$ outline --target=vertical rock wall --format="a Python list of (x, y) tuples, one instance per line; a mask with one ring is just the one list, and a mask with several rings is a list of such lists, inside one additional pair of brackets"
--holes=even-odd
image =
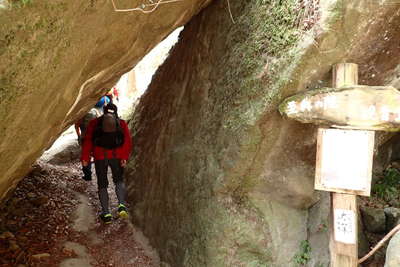
[[(388, 1), (377, 2), (363, 1), (325, 1), (321, 3), (322, 19), (310, 32), (299, 34), (294, 6), (297, 1), (279, 1), (280, 5), (270, 1), (249, 0), (242, 1), (216, 1), (188, 24), (166, 62), (156, 74), (150, 87), (140, 101), (131, 124), (133, 131), (134, 155), (127, 168), (130, 201), (133, 205), (134, 220), (141, 225), (164, 261), (174, 266), (297, 266), (303, 256), (312, 256), (308, 263), (313, 267), (328, 263), (329, 194), (314, 192), (313, 185), (315, 150), (315, 127), (285, 120), (276, 111), (277, 104), (285, 97), (298, 91), (330, 85), (330, 70), (332, 65), (343, 60), (360, 64), (361, 75), (360, 80), (368, 84), (378, 79), (371, 80), (368, 71), (372, 58), (379, 69), (392, 69), (396, 67), (395, 59), (379, 65), (382, 50), (365, 50), (379, 35), (386, 21), (395, 21), (398, 17), (398, 10), (390, 6)], [(393, 72), (379, 73), (379, 81), (394, 79)], [(300, 248), (306, 239), (311, 247), (311, 253)], [(389, 46), (383, 42), (381, 49)]]
[[(193, 20), (186, 26), (179, 42), (174, 48), (170, 56), (155, 76), (152, 84), (141, 100), (136, 112), (134, 129), (135, 159), (128, 165), (130, 200), (135, 203), (135, 221), (139, 222), (159, 250), (164, 260), (175, 266), (242, 266), (252, 262), (258, 266), (267, 266), (271, 263), (290, 264), (301, 240), (306, 239), (306, 226), (307, 212), (303, 209), (315, 201), (312, 188), (313, 142), (305, 142), (305, 136), (312, 140), (313, 128), (290, 122), (279, 128), (273, 127), (282, 120), (275, 110), (265, 105), (273, 102), (274, 92), (267, 86), (273, 83), (262, 73), (264, 65), (270, 55), (260, 47), (250, 47), (261, 32), (270, 37), (260, 28), (268, 13), (269, 5), (263, 5), (256, 1), (231, 2), (231, 12), (238, 21), (233, 25), (225, 1), (215, 4)], [(262, 154), (266, 146), (272, 149), (276, 147), (285, 151), (281, 157), (276, 157), (274, 153)], [(296, 131), (299, 135), (289, 140), (284, 137), (284, 131)], [(273, 191), (282, 199), (281, 204), (266, 194)], [(283, 50), (293, 43), (274, 43), (270, 45), (280, 45)], [(292, 38), (291, 27), (287, 27), (287, 36)], [(279, 184), (288, 184), (289, 189), (281, 188)], [(267, 170), (261, 173), (265, 165), (270, 166)], [(285, 205), (284, 202), (292, 202), (292, 206)], [(264, 111), (268, 116), (261, 116)]]

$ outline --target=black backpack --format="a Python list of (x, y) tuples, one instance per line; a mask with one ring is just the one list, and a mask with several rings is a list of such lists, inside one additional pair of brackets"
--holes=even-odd
[(119, 118), (114, 114), (110, 113), (106, 113), (100, 117), (92, 136), (92, 141), (95, 146), (99, 146), (108, 149), (114, 149), (123, 145), (124, 141), (124, 135), (121, 127)]

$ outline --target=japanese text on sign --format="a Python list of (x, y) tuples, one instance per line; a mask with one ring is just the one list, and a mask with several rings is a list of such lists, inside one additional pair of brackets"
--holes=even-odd
[(348, 244), (355, 244), (356, 242), (356, 227), (355, 214), (354, 212), (350, 210), (338, 209), (334, 209), (334, 233), (335, 239), (336, 241)]

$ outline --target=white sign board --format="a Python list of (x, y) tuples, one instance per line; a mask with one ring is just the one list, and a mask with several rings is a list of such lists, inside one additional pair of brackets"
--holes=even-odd
[(320, 190), (337, 192), (342, 193), (348, 193), (369, 196), (370, 194), (374, 139), (374, 131), (354, 130), (325, 129), (320, 128), (318, 132), (317, 157), (315, 188)]
[(356, 218), (355, 213), (351, 210), (338, 209), (334, 209), (334, 237), (336, 241), (348, 244), (356, 244), (356, 234), (357, 236), (356, 229)]

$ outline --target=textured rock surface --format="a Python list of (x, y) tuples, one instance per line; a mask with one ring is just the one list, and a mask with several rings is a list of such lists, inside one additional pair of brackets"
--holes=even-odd
[(386, 259), (385, 266), (383, 267), (396, 267), (400, 266), (400, 252), (399, 254), (400, 248), (400, 232), (396, 232), (398, 233), (390, 240), (389, 245), (386, 252)]
[(370, 246), (365, 232), (365, 228), (362, 221), (362, 217), (360, 211), (358, 214), (358, 229), (357, 227), (358, 235), (358, 254), (359, 258), (360, 258), (367, 254), (370, 250)]
[[(360, 83), (370, 85), (395, 83), (394, 70), (398, 63), (393, 56), (381, 59), (383, 49), (394, 55), (398, 52), (398, 47), (381, 41), (385, 23), (393, 23), (385, 34), (395, 43), (400, 38), (396, 23), (400, 18), (395, 8), (364, 1), (337, 1), (323, 1), (323, 8), (330, 11), (323, 16), (323, 22), (294, 49), (287, 51), (296, 42), (275, 44), (268, 38), (276, 33), (268, 28), (270, 24), (284, 32), (290, 30), (290, 25), (280, 24), (274, 8), (268, 6), (267, 1), (231, 1), (231, 10), (236, 22), (232, 23), (226, 11), (226, 3), (221, 1), (210, 6), (186, 26), (181, 39), (155, 77), (152, 84), (140, 102), (131, 125), (134, 129), (135, 157), (128, 165), (129, 195), (134, 207), (135, 219), (142, 227), (160, 253), (162, 260), (176, 266), (295, 266), (294, 256), (299, 252), (301, 241), (309, 239), (313, 255), (312, 266), (328, 262), (328, 246), (316, 247), (327, 242), (327, 231), (318, 230), (318, 225), (324, 225), (328, 216), (327, 201), (311, 210), (312, 218), (307, 209), (319, 200), (313, 189), (315, 150), (315, 127), (283, 119), (277, 112), (277, 106), (284, 98), (307, 88), (330, 86), (331, 65), (343, 60), (360, 64)], [(308, 232), (308, 224), (314, 228)]]
[(400, 210), (399, 208), (389, 207), (384, 209), (384, 212), (386, 216), (386, 231), (389, 231), (395, 227), (399, 224), (400, 224)]
[[(13, 1), (14, 5), (11, 9), (0, 9), (0, 159), (0, 199), (10, 190), (27, 171), (29, 167), (58, 136), (64, 129), (85, 113), (108, 88), (113, 85), (122, 74), (130, 69), (153, 47), (175, 28), (184, 24), (195, 14), (210, 1), (206, 0), (183, 1), (161, 6), (153, 13), (143, 14), (139, 12), (119, 13), (115, 12), (110, 1), (98, 0), (85, 2), (60, 0), (58, 1), (23, 1), (29, 4), (23, 5), (18, 1)], [(140, 5), (140, 1), (117, 2), (120, 8), (131, 8)]]
[[(134, 118), (135, 157), (128, 165), (130, 199), (134, 204), (135, 218), (160, 252), (163, 260), (173, 266), (291, 266), (302, 242), (308, 238), (313, 252), (311, 263), (315, 266), (327, 260), (328, 250), (318, 246), (327, 242), (326, 233), (317, 229), (328, 217), (327, 198), (320, 198), (313, 190), (315, 150), (315, 127), (283, 119), (277, 112), (277, 106), (286, 97), (300, 91), (329, 85), (331, 65), (341, 61), (356, 62), (360, 68), (360, 84), (400, 86), (398, 61), (400, 17), (398, 7), (389, 4), (393, 0), (371, 1), (321, 1), (323, 12), (322, 21), (298, 43), (293, 12), (268, 3), (274, 1), (229, 1), (235, 24), (231, 22), (226, 1), (218, 1), (188, 25), (180, 42), (155, 78), (153, 85), (142, 99)], [(10, 10), (0, 10), (0, 124), (0, 198), (14, 186), (29, 166), (54, 140), (60, 132), (84, 113), (122, 73), (128, 70), (172, 29), (184, 23), (210, 1), (183, 1), (178, 4), (165, 5), (150, 15), (138, 13), (115, 14), (108, 0), (86, 1), (30, 1), (28, 5)]]
[(53, 143), (52, 147), (45, 152), (43, 154), (40, 158), (42, 161), (53, 164), (59, 164), (57, 165), (68, 163), (73, 161), (80, 157), (81, 148), (80, 147), (77, 140), (77, 135), (74, 129), (70, 128), (70, 129), (64, 132), (57, 141)]
[(311, 259), (309, 263), (310, 266), (329, 266), (330, 258), (328, 249), (329, 245), (330, 217), (330, 206), (331, 200), (330, 193), (326, 192), (320, 192), (320, 201), (309, 209), (308, 218), (308, 238), (311, 248)]
[(385, 232), (386, 228), (386, 217), (384, 212), (383, 209), (365, 207), (361, 209), (363, 224), (368, 232), (375, 233), (381, 233)]

